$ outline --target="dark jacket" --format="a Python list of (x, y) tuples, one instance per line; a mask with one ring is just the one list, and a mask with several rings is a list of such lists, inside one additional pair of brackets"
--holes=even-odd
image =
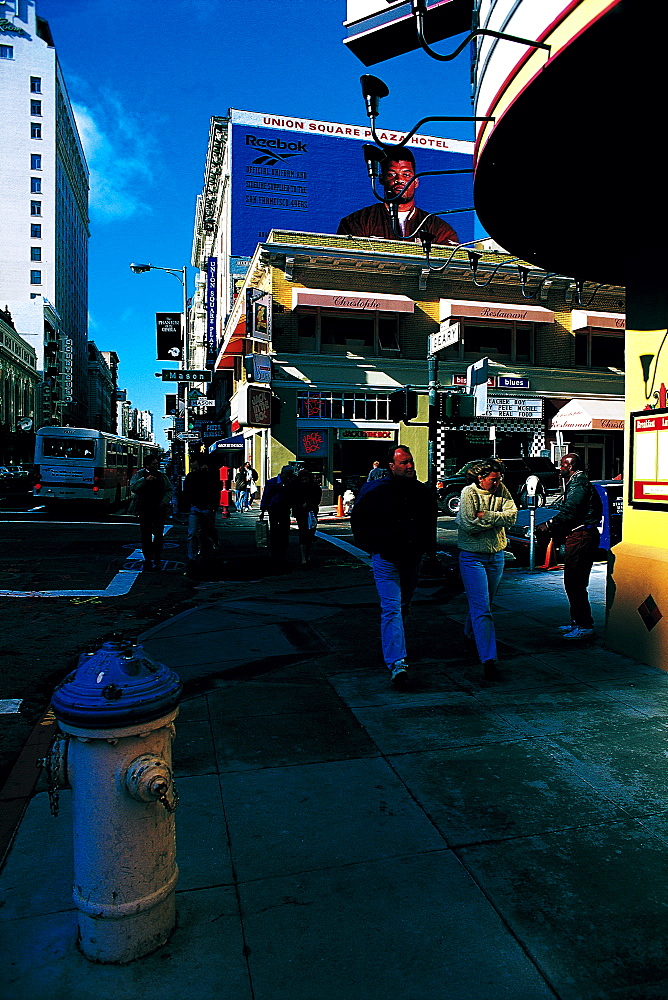
[(563, 498), (558, 502), (559, 512), (553, 517), (549, 523), (551, 533), (555, 539), (562, 539), (573, 530), (583, 525), (598, 526), (602, 516), (602, 505), (599, 495), (583, 471), (576, 471), (567, 481)]
[(385, 559), (396, 564), (419, 557), (426, 552), (435, 551), (437, 509), (436, 498), (431, 488), (415, 479), (391, 475), (363, 485), (354, 506), (351, 516), (351, 526), (357, 545), (372, 554), (378, 553)]
[(295, 479), (284, 479), (279, 475), (268, 480), (265, 485), (260, 504), (261, 511), (267, 511), (270, 515), (290, 515), (290, 511), (293, 504), (295, 493)]
[(149, 514), (160, 510), (164, 513), (169, 506), (172, 496), (172, 485), (168, 477), (162, 471), (152, 472), (144, 468), (137, 471), (132, 478), (130, 484), (130, 489), (133, 495), (128, 511), (134, 514)]
[(317, 514), (322, 496), (322, 488), (313, 480), (302, 480), (298, 479), (294, 485), (293, 493), (292, 512), (298, 523), (306, 521), (309, 512)]
[(208, 468), (199, 468), (188, 473), (184, 480), (183, 495), (188, 507), (194, 506), (201, 510), (209, 510), (217, 508), (220, 503), (220, 495), (221, 483), (218, 475)]
[[(374, 236), (396, 241), (397, 237), (393, 232), (390, 214), (384, 203), (378, 201), (376, 204), (363, 208), (341, 219), (337, 232), (338, 235), (364, 236)], [(437, 216), (431, 216), (419, 232), (430, 232), (433, 244), (459, 244), (459, 238), (454, 229)], [(405, 238), (409, 239), (429, 213), (415, 206), (413, 211), (406, 220)]]

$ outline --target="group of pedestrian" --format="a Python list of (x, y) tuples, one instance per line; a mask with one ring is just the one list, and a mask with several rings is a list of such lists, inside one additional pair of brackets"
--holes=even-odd
[(260, 518), (263, 519), (266, 513), (269, 521), (269, 544), (272, 561), (277, 569), (285, 568), (287, 560), (291, 516), (296, 519), (298, 531), (301, 563), (304, 567), (311, 563), (311, 553), (317, 525), (317, 520), (322, 491), (312, 474), (307, 469), (301, 469), (297, 474), (292, 466), (286, 464), (277, 476), (267, 480), (260, 503)]
[[(381, 607), (381, 642), (384, 659), (395, 687), (407, 687), (410, 683), (404, 626), (424, 555), (435, 555), (437, 508), (435, 493), (417, 479), (411, 449), (401, 445), (391, 447), (385, 476), (370, 475), (359, 494), (350, 519), (356, 543), (371, 554), (372, 568)], [(503, 483), (503, 464), (493, 458), (470, 464), (467, 473), (468, 483), (462, 491), (457, 523), (460, 573), (469, 606), (463, 635), (476, 649), (482, 668), (484, 684), (504, 679), (499, 667), (492, 607), (505, 567), (506, 529), (515, 523), (518, 511), (514, 499)], [(541, 528), (565, 546), (564, 584), (570, 607), (570, 623), (559, 628), (565, 640), (573, 641), (593, 636), (593, 622), (588, 596), (589, 577), (599, 545), (600, 498), (584, 472), (580, 457), (572, 452), (561, 459), (560, 470), (566, 482), (557, 514)]]
[(250, 510), (254, 501), (254, 497), (257, 491), (258, 473), (252, 466), (251, 462), (247, 461), (237, 472), (234, 479), (235, 497), (235, 504), (237, 511), (242, 512)]

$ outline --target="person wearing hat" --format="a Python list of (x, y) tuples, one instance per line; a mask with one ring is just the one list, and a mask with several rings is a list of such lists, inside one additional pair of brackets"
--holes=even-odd
[(264, 488), (260, 504), (260, 520), (268, 513), (270, 532), (270, 549), (272, 560), (277, 568), (281, 568), (286, 563), (289, 540), (291, 509), (295, 501), (295, 494), (296, 478), (294, 468), (286, 465), (281, 470), (279, 475), (268, 480)]

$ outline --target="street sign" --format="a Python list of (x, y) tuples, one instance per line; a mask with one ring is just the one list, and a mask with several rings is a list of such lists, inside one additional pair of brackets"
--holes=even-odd
[(449, 321), (442, 323), (438, 332), (429, 335), (429, 353), (432, 355), (441, 350), (459, 341), (461, 326), (458, 322), (450, 324)]
[(477, 416), (484, 415), (487, 410), (488, 357), (484, 357), (473, 364), (468, 366), (467, 371), (467, 391), (475, 397), (475, 411)]
[(177, 370), (179, 369), (169, 370), (162, 370), (160, 374), (163, 381), (187, 382), (187, 381), (206, 382), (212, 381), (212, 371), (208, 370), (192, 369)]
[(195, 441), (200, 440), (200, 434), (195, 431), (183, 431), (176, 435), (178, 440), (185, 441)]

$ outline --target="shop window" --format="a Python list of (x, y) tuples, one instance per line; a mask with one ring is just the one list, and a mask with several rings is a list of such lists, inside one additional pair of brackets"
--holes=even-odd
[(625, 366), (624, 347), (624, 335), (610, 332), (600, 332), (590, 328), (586, 331), (576, 333), (575, 338), (574, 365), (578, 367), (595, 368), (605, 368), (612, 367), (623, 371)]
[(463, 325), (461, 341), (442, 351), (443, 360), (456, 359), (471, 361), (487, 356), (494, 360), (529, 364), (533, 362), (534, 348), (534, 325), (516, 323), (487, 325), (468, 322)]
[(299, 313), (297, 317), (298, 335), (298, 346), (300, 351), (317, 353), (317, 312), (312, 313)]
[(378, 344), (381, 351), (399, 351), (398, 328), (398, 321), (397, 317), (393, 317), (387, 318), (379, 315), (378, 324)]
[(390, 352), (396, 354), (400, 353), (399, 334), (399, 319), (396, 315), (383, 313), (357, 314), (338, 312), (325, 312), (317, 309), (305, 310), (297, 312), (297, 324), (298, 346), (300, 351), (329, 354), (358, 354), (367, 356)]
[(325, 314), (320, 317), (320, 349), (322, 353), (337, 353), (350, 352), (356, 354), (373, 353), (375, 348), (374, 325), (374, 318), (362, 316), (346, 317)]

